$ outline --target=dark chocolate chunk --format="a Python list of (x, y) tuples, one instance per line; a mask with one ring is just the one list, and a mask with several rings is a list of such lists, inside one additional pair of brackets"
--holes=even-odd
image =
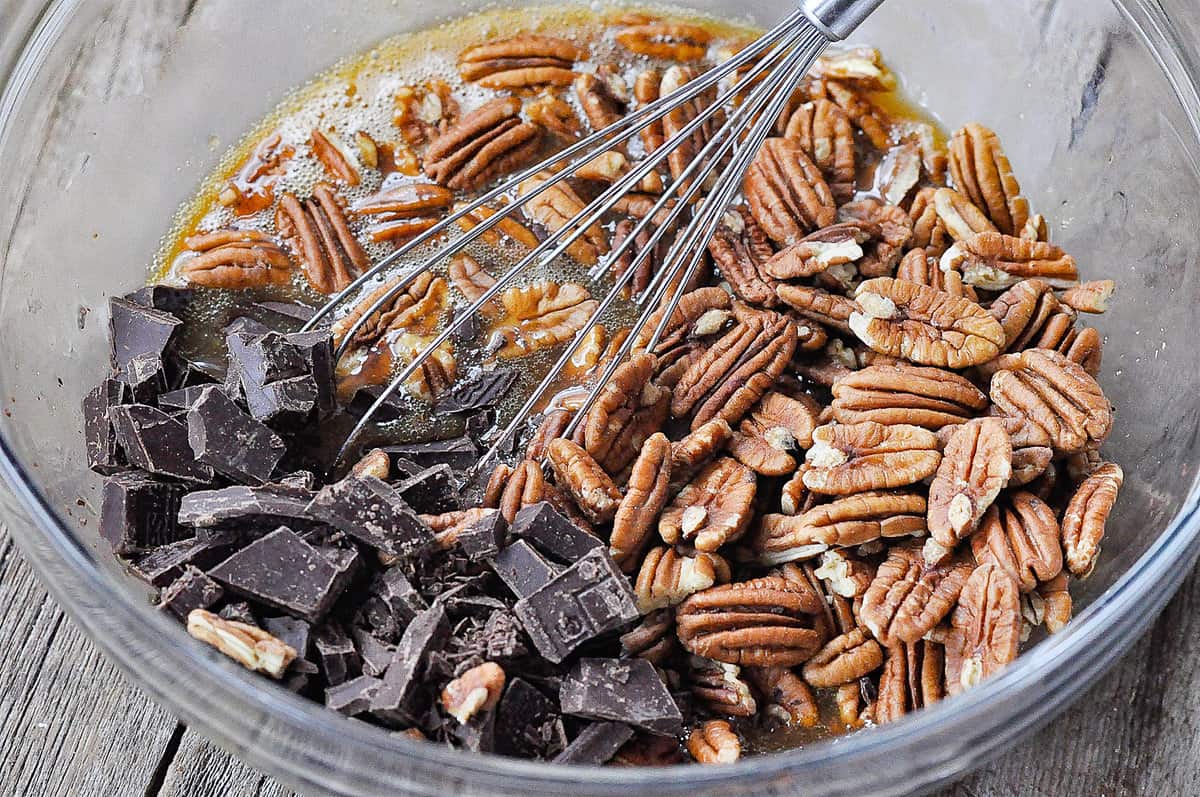
[(259, 623), (255, 616), (251, 607), (248, 602), (243, 601), (228, 604), (220, 610), (219, 615), (224, 619), (258, 627)]
[(374, 696), (382, 682), (377, 678), (367, 675), (363, 675), (325, 690), (325, 702), (327, 707), (348, 716), (355, 716), (368, 710)]
[(110, 309), (109, 329), (111, 364), (119, 377), (127, 377), (127, 367), (130, 361), (142, 355), (149, 354), (161, 360), (175, 332), (181, 321), (173, 315), (137, 303), (123, 298), (112, 298), (109, 303)]
[(567, 564), (575, 562), (594, 549), (604, 547), (604, 542), (597, 537), (582, 530), (546, 501), (523, 507), (515, 517), (510, 530), (514, 536), (528, 541), (549, 557)]
[(210, 482), (214, 474), (209, 466), (196, 462), (188, 440), (187, 426), (158, 409), (147, 405), (136, 404), (111, 408), (110, 413), (117, 440), (131, 465), (154, 474), (195, 482)]
[(376, 693), (371, 705), (372, 712), (381, 719), (390, 722), (415, 723), (423, 710), (421, 687), (425, 665), (431, 653), (442, 649), (450, 637), (450, 626), (444, 607), (439, 603), (414, 618), (405, 631), (383, 678), (383, 683)]
[(508, 609), (508, 604), (496, 598), (486, 595), (462, 594), (452, 594), (448, 592), (442, 596), (442, 601), (446, 606), (448, 612), (453, 618), (470, 617), (485, 620), (495, 611)]
[(332, 411), (334, 405), (332, 340), (328, 331), (284, 334), (272, 331), (254, 335), (254, 324), (235, 322), (226, 338), (230, 357), (226, 385), (237, 388), (237, 394), (245, 399), (251, 415), (256, 420), (287, 425), (303, 423), (315, 414), (324, 414)]
[(173, 390), (223, 381), (226, 375), (226, 365), (211, 362), (172, 349), (166, 354), (165, 365), (169, 387)]
[(312, 628), (311, 624), (305, 620), (283, 615), (284, 616), (270, 617), (265, 619), (263, 624), (266, 631), (290, 646), (297, 651), (298, 659), (307, 659), (309, 651), (310, 639)]
[(114, 553), (119, 556), (129, 556), (192, 536), (190, 530), (181, 528), (177, 521), (178, 509), (186, 488), (181, 484), (165, 482), (143, 473), (127, 472), (110, 476), (104, 483), (100, 522), (100, 533), (110, 544)]
[(168, 383), (162, 359), (157, 355), (148, 352), (134, 357), (125, 364), (124, 372), (120, 377), (129, 387), (135, 402), (148, 404), (156, 402), (158, 396), (168, 390)]
[(281, 520), (293, 521), (298, 520), (310, 521), (306, 510), (313, 497), (313, 491), (280, 483), (258, 487), (236, 486), (215, 490), (195, 491), (184, 496), (179, 509), (179, 522), (190, 526), (210, 527), (237, 521), (241, 523), (277, 523)]
[(528, 653), (520, 623), (512, 613), (506, 610), (501, 610), (492, 613), (485, 624), (483, 632), (485, 637), (485, 658), (499, 663), (519, 659)]
[(552, 701), (526, 680), (518, 677), (509, 681), (496, 712), (496, 733), (497, 751), (503, 754), (525, 757), (542, 757), (550, 755), (565, 746), (565, 736), (560, 717)]
[(265, 311), (266, 316), (263, 322), (269, 325), (273, 317), (284, 319), (291, 322), (297, 322), (302, 325), (311, 319), (316, 311), (313, 307), (299, 303), (272, 301), (256, 302), (255, 307)]
[(507, 534), (508, 524), (499, 510), (493, 510), (469, 525), (458, 533), (455, 539), (456, 548), (464, 554), (470, 562), (478, 562), (494, 557), (498, 554)]
[(130, 402), (131, 398), (128, 388), (123, 382), (110, 378), (103, 381), (85, 397), (82, 407), (84, 419), (86, 448), (89, 467), (96, 472), (108, 475), (118, 472), (126, 467), (126, 461), (120, 448), (110, 416), (110, 409)]
[(399, 567), (391, 567), (378, 574), (369, 587), (369, 595), (363, 603), (360, 613), (362, 620), (380, 637), (389, 641), (395, 641), (416, 616), (428, 608), (427, 604)]
[(126, 295), (124, 299), (139, 305), (157, 310), (177, 316), (190, 304), (194, 297), (194, 290), (185, 288), (177, 288), (164, 285), (150, 285)]
[(362, 662), (362, 670), (366, 675), (377, 677), (384, 673), (391, 661), (395, 649), (381, 641), (371, 634), (359, 628), (352, 628), (351, 633)]
[(604, 548), (593, 550), (540, 589), (515, 603), (514, 610), (534, 644), (546, 659), (557, 664), (583, 643), (640, 617), (634, 595), (627, 577), (620, 571)]
[(480, 451), (470, 438), (465, 436), (446, 440), (421, 443), (411, 443), (386, 447), (382, 449), (391, 455), (405, 458), (413, 461), (423, 468), (439, 464), (446, 464), (456, 471), (463, 471), (471, 467), (479, 459)]
[[(464, 432), (478, 447), (483, 448), (483, 443), (497, 428), (496, 414), (494, 410), (483, 410), (469, 415), (464, 420)], [(510, 439), (509, 444), (498, 449), (498, 453), (504, 457), (513, 453), (513, 446)]]
[[(390, 395), (373, 415), (373, 419), (384, 422), (397, 420), (411, 412), (412, 408), (403, 390), (398, 390)], [(360, 387), (345, 409), (348, 414), (356, 418), (362, 417), (375, 403), (385, 390), (385, 386), (377, 385)]]
[(289, 333), (284, 336), (287, 343), (296, 349), (304, 361), (307, 375), (311, 377), (317, 389), (317, 409), (324, 416), (336, 409), (334, 348), (332, 334), (327, 328), (308, 332)]
[(377, 478), (351, 476), (321, 490), (306, 509), (310, 515), (329, 524), (368, 545), (392, 556), (406, 558), (420, 554), (433, 540), (432, 531), (393, 488)]
[(496, 711), (487, 711), (472, 718), (469, 722), (462, 724), (457, 724), (453, 732), (454, 736), (459, 742), (464, 750), (477, 753), (490, 753), (496, 750)]
[(594, 719), (624, 722), (657, 735), (674, 736), (682, 732), (682, 714), (652, 663), (642, 658), (616, 659), (585, 658), (578, 661), (563, 681), (559, 693), (559, 700), (563, 713)]
[(169, 609), (182, 619), (186, 619), (189, 613), (195, 609), (208, 609), (218, 602), (225, 594), (220, 584), (195, 567), (187, 566), (179, 577), (162, 590), (160, 597), (160, 606)]
[(426, 468), (398, 482), (394, 488), (410, 507), (421, 513), (434, 514), (455, 510), (460, 507), (460, 492), (453, 472), (448, 465), (442, 464)]
[(561, 568), (547, 560), (531, 546), (523, 540), (519, 540), (504, 548), (493, 560), (493, 569), (518, 599), (530, 596), (549, 583), (561, 572)]
[(353, 641), (338, 623), (329, 622), (319, 627), (313, 632), (311, 642), (320, 669), (328, 686), (335, 686), (358, 674), (360, 669), (360, 661)]
[(247, 414), (218, 387), (209, 386), (202, 389), (201, 394), (187, 412), (188, 439), (197, 460), (212, 467), (217, 472), (239, 482), (261, 483), (268, 480), (286, 451), (286, 443), (268, 427)]
[(159, 547), (148, 553), (133, 564), (130, 569), (136, 576), (156, 587), (164, 587), (182, 574), (184, 567), (191, 565), (203, 570), (226, 558), (238, 542), (238, 533), (231, 531), (222, 531), (203, 538), (195, 537)]
[(556, 764), (599, 765), (607, 763), (623, 745), (633, 738), (635, 731), (629, 725), (619, 722), (597, 722), (589, 725), (559, 754), (550, 762)]
[(167, 392), (158, 396), (157, 404), (159, 408), (169, 412), (176, 410), (188, 410), (198, 400), (205, 389), (212, 385), (206, 384), (188, 386)]
[(314, 623), (325, 614), (347, 585), (353, 571), (340, 569), (319, 551), (286, 527), (282, 527), (245, 547), (209, 571), (209, 575), (234, 592)]
[(489, 371), (481, 371), (472, 378), (456, 383), (452, 389), (439, 399), (435, 406), (435, 411), (445, 413), (469, 412), (492, 407), (506, 397), (519, 375), (515, 369), (497, 369)]

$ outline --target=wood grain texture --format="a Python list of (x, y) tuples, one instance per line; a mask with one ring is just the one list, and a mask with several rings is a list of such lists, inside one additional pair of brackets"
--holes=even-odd
[(166, 771), (165, 777), (154, 797), (298, 797), (297, 793), (253, 769), (214, 745), (202, 736), (188, 730), (183, 736), (177, 752)]

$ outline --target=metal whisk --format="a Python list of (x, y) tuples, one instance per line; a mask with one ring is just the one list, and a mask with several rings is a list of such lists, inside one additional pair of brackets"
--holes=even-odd
[[(361, 287), (424, 245), (439, 243), (436, 253), (411, 267), (360, 315), (344, 334), (334, 356), (341, 359), (360, 328), (424, 273), (462, 250), (516, 210), (605, 151), (641, 132), (679, 107), (740, 71), (744, 72), (689, 122), (496, 280), (494, 284), (454, 319), (394, 377), (356, 424), (338, 454), (341, 462), (377, 412), (444, 342), (531, 266), (553, 263), (664, 160), (720, 112), (727, 117), (683, 171), (665, 188), (653, 207), (608, 255), (615, 262), (649, 231), (646, 241), (532, 393), (496, 438), (479, 464), (489, 463), (504, 444), (517, 432), (583, 341), (669, 231), (678, 224), (686, 211), (693, 211), (649, 285), (636, 300), (642, 311), (617, 351), (607, 361), (562, 436), (570, 437), (659, 308), (663, 315), (644, 348), (651, 352), (660, 340), (725, 213), (739, 193), (746, 170), (790, 100), (792, 87), (805, 75), (829, 43), (848, 37), (884, 0), (803, 0), (800, 8), (731, 59), (660, 98), (497, 185), (390, 254), (331, 299), (304, 327), (306, 332), (325, 323), (337, 309), (356, 297)], [(509, 201), (464, 234), (447, 241), (444, 236), (457, 222), (497, 199), (511, 195), (522, 182), (549, 169), (555, 174)], [(718, 165), (722, 167), (709, 192), (695, 205), (708, 177)]]

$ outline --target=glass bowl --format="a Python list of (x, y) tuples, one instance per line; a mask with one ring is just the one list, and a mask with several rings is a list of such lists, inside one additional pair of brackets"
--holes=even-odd
[[(1197, 438), (1200, 432), (1200, 379), (1193, 336), (1200, 282), (1200, 100), (1197, 95), (1200, 16), (1191, 0), (1009, 0), (909, 0), (887, 3), (855, 38), (880, 46), (916, 96), (952, 127), (975, 118), (997, 129), (1033, 206), (1050, 218), (1053, 239), (1075, 255), (1088, 277), (1112, 277), (1120, 283), (1113, 310), (1097, 322), (1107, 337), (1102, 382), (1119, 412), (1106, 455), (1125, 469), (1126, 481), (1097, 572), (1077, 590), (1078, 616), (1066, 631), (1037, 645), (999, 676), (966, 694), (886, 727), (730, 766), (644, 770), (562, 767), (464, 754), (398, 737), (327, 711), (240, 669), (159, 614), (103, 548), (95, 535), (99, 480), (84, 466), (80, 398), (105, 372), (105, 298), (137, 288), (177, 207), (255, 119), (314, 73), (384, 37), (485, 6), (483, 2), (224, 0), (185, 3), (10, 0), (0, 7), (0, 452), (9, 491), (3, 496), (6, 517), (20, 547), (60, 603), (135, 683), (191, 725), (250, 762), (311, 793), (355, 794), (580, 795), (895, 794), (925, 790), (967, 772), (1044, 723), (1109, 667), (1165, 604), (1197, 557)], [(787, 1), (694, 0), (698, 9), (773, 21), (790, 9)]]

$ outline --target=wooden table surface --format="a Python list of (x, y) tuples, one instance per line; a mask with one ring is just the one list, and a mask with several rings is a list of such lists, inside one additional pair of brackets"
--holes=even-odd
[[(0, 650), (13, 652), (0, 658), (0, 796), (61, 797), (289, 797), (298, 793), (248, 766), (191, 731), (135, 688), (95, 649), (41, 588), (6, 532), (0, 528)], [(1200, 794), (1200, 590), (1200, 571), (1190, 577), (1146, 636), (1068, 711), (1011, 752), (942, 793), (941, 797), (1094, 797), (1132, 797)]]

